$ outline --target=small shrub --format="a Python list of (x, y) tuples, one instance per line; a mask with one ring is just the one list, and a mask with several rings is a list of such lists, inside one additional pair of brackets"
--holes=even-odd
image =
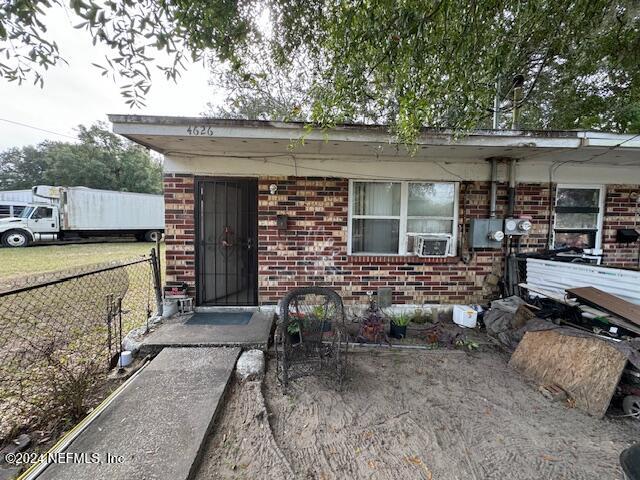
[(430, 314), (420, 309), (416, 309), (411, 316), (411, 322), (415, 324), (419, 324), (421, 325), (426, 323), (430, 321), (432, 319), (431, 318)]
[(407, 326), (412, 318), (406, 313), (399, 313), (401, 314), (397, 314), (390, 317), (390, 321), (395, 325), (400, 327)]

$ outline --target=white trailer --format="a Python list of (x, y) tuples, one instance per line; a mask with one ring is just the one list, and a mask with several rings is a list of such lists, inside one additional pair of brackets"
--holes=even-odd
[(2, 245), (12, 247), (23, 247), (36, 242), (95, 237), (133, 235), (139, 240), (154, 241), (164, 230), (164, 203), (162, 195), (158, 195), (100, 190), (83, 187), (61, 187), (37, 186), (32, 188), (33, 201), (26, 204), (19, 216), (0, 219), (0, 238)]

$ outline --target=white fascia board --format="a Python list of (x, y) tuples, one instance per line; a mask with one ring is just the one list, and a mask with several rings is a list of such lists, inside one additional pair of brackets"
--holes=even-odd
[[(326, 141), (374, 143), (395, 143), (389, 134), (377, 131), (338, 128), (327, 131), (316, 129), (306, 133), (300, 128), (292, 126), (276, 127), (255, 127), (208, 125), (173, 125), (142, 123), (121, 123), (113, 121), (113, 132), (134, 138), (142, 143), (152, 141), (143, 137), (164, 137), (195, 138), (207, 138), (218, 139), (220, 145), (224, 144), (224, 138), (234, 139), (281, 140), (293, 142), (301, 140), (306, 141)], [(583, 141), (579, 136), (571, 137), (538, 135), (534, 132), (528, 134), (520, 132), (501, 131), (494, 133), (471, 133), (457, 138), (449, 133), (426, 133), (416, 140), (418, 145), (439, 145), (520, 148), (579, 148)], [(189, 133), (195, 130), (197, 134)]]
[(616, 134), (604, 132), (583, 132), (584, 145), (588, 147), (608, 147), (613, 148), (618, 147), (622, 149), (627, 148), (640, 148), (640, 134)]
[[(165, 173), (178, 173), (219, 176), (324, 176), (342, 178), (351, 178), (400, 180), (465, 181), (486, 181), (490, 179), (490, 167), (487, 161), (476, 162), (388, 161), (362, 162), (345, 159), (328, 158), (320, 162), (315, 159), (305, 159), (296, 157), (268, 160), (231, 158), (222, 156), (196, 157), (177, 155), (165, 156), (164, 169)], [(587, 167), (583, 165), (569, 163), (554, 173), (554, 182), (590, 184), (640, 184), (640, 167), (613, 167), (604, 165), (591, 165)], [(550, 162), (518, 162), (517, 179), (518, 183), (548, 183)], [(500, 181), (506, 181), (504, 173), (499, 175)]]

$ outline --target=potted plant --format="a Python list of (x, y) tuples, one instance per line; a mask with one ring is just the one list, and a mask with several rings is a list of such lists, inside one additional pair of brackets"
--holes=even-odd
[(300, 327), (298, 323), (296, 322), (292, 322), (288, 324), (287, 329), (287, 333), (289, 337), (291, 344), (295, 344), (300, 343), (301, 340), (300, 335)]
[(390, 336), (397, 339), (401, 339), (406, 337), (407, 326), (412, 318), (408, 314), (404, 313), (401, 313), (396, 315), (391, 316), (390, 323)]
[(305, 318), (304, 314), (300, 313), (291, 313), (290, 316), (291, 318), (287, 326), (287, 333), (289, 336), (291, 344), (297, 344), (301, 342), (301, 328), (304, 324)]
[(331, 317), (332, 319), (333, 307), (331, 306), (327, 307), (322, 305), (316, 305), (312, 310), (311, 314), (314, 318), (322, 323), (321, 328), (321, 332), (327, 332), (331, 331), (332, 326)]

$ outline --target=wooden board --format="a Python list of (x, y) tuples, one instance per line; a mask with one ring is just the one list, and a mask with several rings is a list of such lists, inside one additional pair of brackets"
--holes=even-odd
[(634, 304), (616, 296), (593, 287), (581, 287), (566, 290), (569, 295), (577, 298), (582, 302), (612, 313), (640, 327), (640, 306)]
[(578, 308), (584, 313), (591, 316), (586, 318), (594, 318), (599, 317), (605, 320), (609, 323), (616, 326), (621, 327), (625, 329), (640, 335), (640, 327), (639, 327), (608, 312), (604, 311), (585, 305), (579, 305)]
[(532, 286), (525, 283), (520, 283), (519, 286), (528, 290), (531, 292), (541, 295), (556, 301), (571, 306), (577, 306), (581, 311), (590, 315), (588, 318), (601, 317), (605, 319), (613, 325), (621, 327), (640, 335), (640, 327), (609, 312), (589, 306), (579, 304), (576, 299), (571, 299), (565, 298), (555, 293)]
[(626, 356), (617, 350), (606, 341), (591, 337), (575, 337), (551, 330), (526, 333), (511, 358), (509, 365), (541, 385), (556, 384), (563, 388), (575, 402), (575, 406), (594, 416), (602, 417), (606, 412), (626, 364), (627, 360)]

